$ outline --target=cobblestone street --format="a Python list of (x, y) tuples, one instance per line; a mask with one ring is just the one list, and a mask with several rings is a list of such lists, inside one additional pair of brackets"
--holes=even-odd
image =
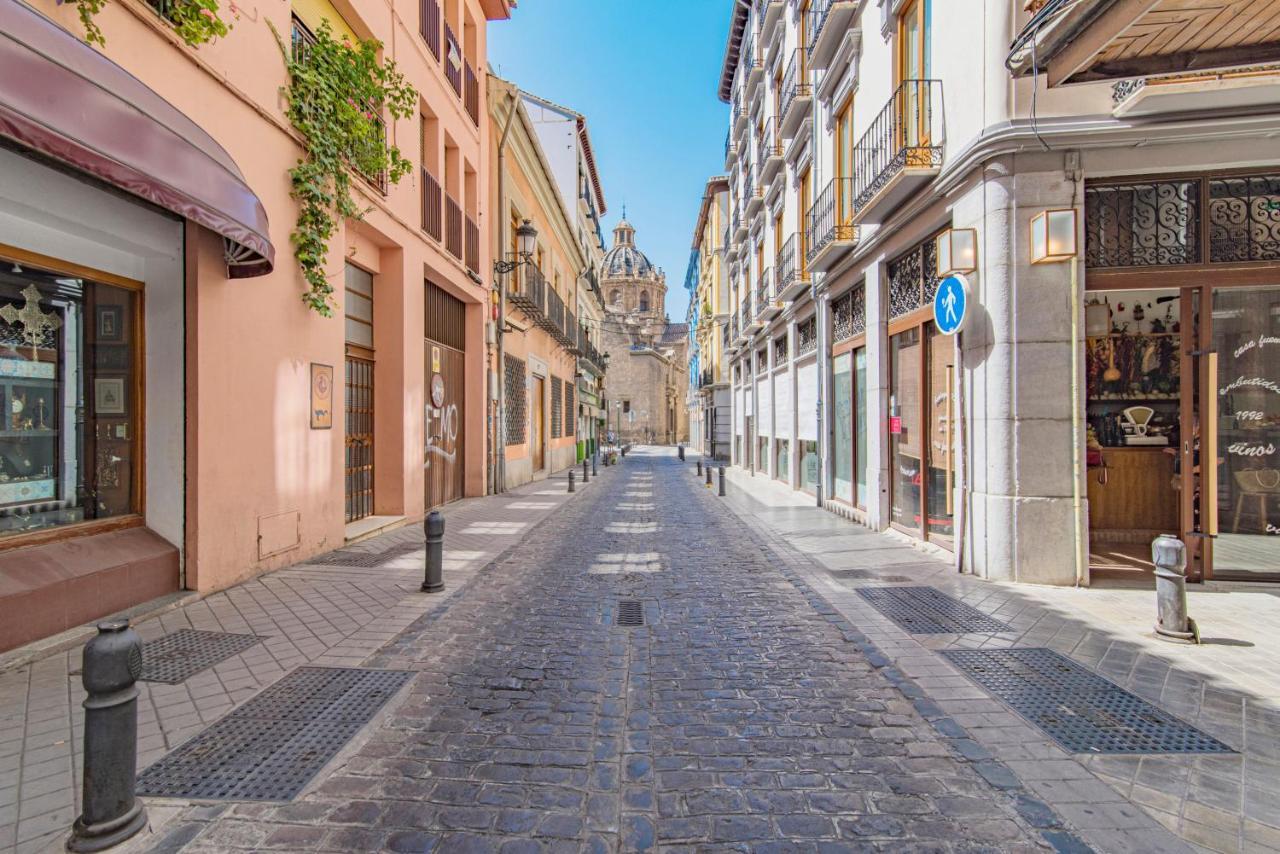
[[(286, 805), (247, 804), (190, 806), (151, 840), (161, 850), (220, 851), (233, 849), (534, 851), (676, 849), (963, 851), (1084, 850), (1049, 807), (1027, 795), (1014, 775), (977, 748), (954, 721), (928, 714), (932, 702), (876, 671), (885, 664), (863, 637), (779, 561), (775, 552), (671, 456), (639, 452), (596, 481), (588, 492), (479, 574), (442, 614), (423, 616), (365, 665), (417, 671), (406, 696), (311, 792)], [(644, 626), (616, 626), (620, 601), (641, 602)]]

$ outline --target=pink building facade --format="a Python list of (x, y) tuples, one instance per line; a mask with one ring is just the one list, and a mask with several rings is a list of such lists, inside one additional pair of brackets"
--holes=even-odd
[[(485, 33), (488, 22), (509, 18), (509, 0), (399, 0), (385, 4), (320, 0), (221, 10), (234, 23), (228, 35), (193, 50), (151, 4), (113, 0), (97, 16), (106, 47), (86, 45), (75, 5), (0, 0), (0, 506), (0, 652), (176, 590), (207, 592), (341, 546), (350, 539), (421, 519), (431, 506), (487, 491), (486, 325), (490, 312), (489, 192)], [(329, 246), (327, 278), (334, 286), (333, 316), (321, 317), (300, 299), (307, 288), (289, 242), (299, 209), (290, 196), (289, 171), (304, 153), (303, 141), (285, 115), (286, 65), (276, 36), (296, 44), (326, 20), (337, 34), (376, 39), (419, 95), (413, 116), (387, 120), (386, 137), (414, 164), (411, 173), (390, 186), (376, 179), (353, 181), (364, 218), (341, 223)]]

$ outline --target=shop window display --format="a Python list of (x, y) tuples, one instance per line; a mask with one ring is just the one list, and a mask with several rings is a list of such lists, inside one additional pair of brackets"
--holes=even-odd
[(136, 365), (140, 295), (133, 290), (6, 260), (0, 267), (0, 450), (0, 537), (136, 513), (142, 471), (137, 446), (139, 404)]
[(775, 478), (784, 482), (790, 482), (790, 477), (789, 465), (790, 459), (790, 444), (789, 440), (778, 439), (775, 444), (776, 454), (776, 459)]

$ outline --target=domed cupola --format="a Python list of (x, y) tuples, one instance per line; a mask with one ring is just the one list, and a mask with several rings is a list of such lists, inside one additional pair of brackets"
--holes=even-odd
[(603, 262), (603, 273), (605, 277), (615, 278), (640, 278), (649, 276), (654, 269), (646, 256), (634, 244), (635, 229), (624, 217), (614, 228), (614, 242), (612, 248), (605, 254)]

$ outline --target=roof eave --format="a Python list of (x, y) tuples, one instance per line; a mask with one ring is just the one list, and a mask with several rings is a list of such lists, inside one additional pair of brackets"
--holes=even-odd
[(733, 79), (739, 62), (742, 42), (745, 31), (749, 8), (742, 0), (733, 0), (733, 9), (727, 39), (720, 80), (718, 96), (722, 102), (729, 103), (731, 99)]

